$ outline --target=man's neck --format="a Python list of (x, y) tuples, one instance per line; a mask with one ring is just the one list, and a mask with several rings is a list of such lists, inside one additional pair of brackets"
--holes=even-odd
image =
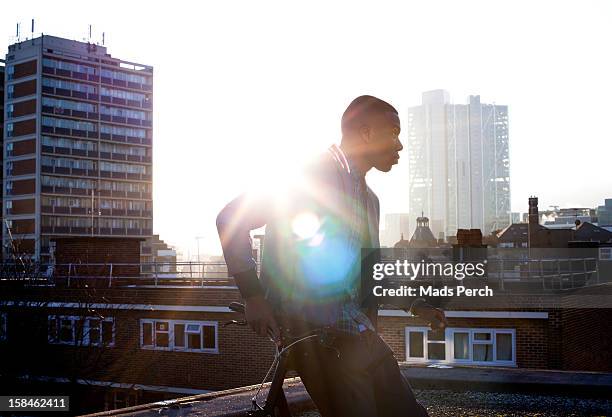
[(357, 176), (361, 178), (365, 178), (366, 173), (371, 169), (371, 167), (364, 158), (362, 153), (357, 148), (346, 143), (341, 143), (340, 148), (344, 153), (346, 157), (350, 162), (352, 168)]

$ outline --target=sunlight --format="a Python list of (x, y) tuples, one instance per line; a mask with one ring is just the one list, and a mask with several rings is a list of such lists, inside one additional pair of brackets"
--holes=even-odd
[[(310, 239), (315, 237), (320, 228), (321, 224), (318, 217), (314, 214), (309, 212), (304, 212), (299, 214), (293, 219), (292, 224), (292, 229), (295, 234), (301, 239)], [(316, 240), (320, 242), (321, 238)]]

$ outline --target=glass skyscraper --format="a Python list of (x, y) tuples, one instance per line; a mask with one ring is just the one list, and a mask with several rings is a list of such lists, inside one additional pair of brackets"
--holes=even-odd
[(458, 229), (479, 228), (485, 235), (510, 224), (510, 185), (508, 111), (507, 106), (481, 103), (479, 96), (469, 96), (469, 104), (451, 104), (447, 91), (435, 90), (423, 93), (422, 104), (409, 109), (408, 118), (409, 189), (410, 217), (415, 218), (424, 213), (430, 220), (430, 227), (436, 237), (455, 235)]

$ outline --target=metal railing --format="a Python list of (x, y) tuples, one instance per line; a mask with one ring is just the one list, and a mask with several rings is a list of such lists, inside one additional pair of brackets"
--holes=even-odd
[(23, 261), (25, 262), (5, 262), (0, 265), (0, 282), (20, 282), (35, 285), (64, 285), (69, 286), (79, 281), (87, 281), (98, 286), (130, 285), (134, 286), (143, 285), (163, 286), (168, 285), (197, 286), (229, 284), (232, 280), (227, 273), (227, 266), (221, 262), (162, 262), (140, 263), (78, 263), (54, 264)]
[(558, 258), (525, 259), (521, 260), (500, 258), (502, 259), (487, 259), (487, 276), (488, 280), (499, 283), (501, 290), (509, 283), (517, 283), (541, 285), (543, 290), (552, 289), (567, 289), (595, 285), (601, 283), (599, 263), (597, 258)]
[[(22, 261), (0, 263), (0, 282), (21, 282), (33, 285), (71, 286), (77, 282), (83, 282), (98, 286), (110, 287), (115, 286), (178, 286), (197, 287), (227, 285), (233, 285), (233, 279), (227, 274), (227, 265), (223, 262), (161, 262), (139, 263), (79, 263), (55, 264)], [(600, 284), (601, 282), (612, 281), (612, 277), (602, 276), (598, 259), (594, 258), (527, 259), (489, 258), (487, 262), (487, 272), (485, 278), (488, 283), (495, 283), (503, 290), (515, 286), (526, 285), (545, 290), (568, 289)], [(429, 277), (436, 281), (437, 277)]]

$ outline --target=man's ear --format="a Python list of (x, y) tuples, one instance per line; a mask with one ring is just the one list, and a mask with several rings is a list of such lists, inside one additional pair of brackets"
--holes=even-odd
[(370, 143), (371, 133), (371, 129), (369, 126), (363, 125), (359, 128), (358, 132), (361, 139), (364, 143)]

